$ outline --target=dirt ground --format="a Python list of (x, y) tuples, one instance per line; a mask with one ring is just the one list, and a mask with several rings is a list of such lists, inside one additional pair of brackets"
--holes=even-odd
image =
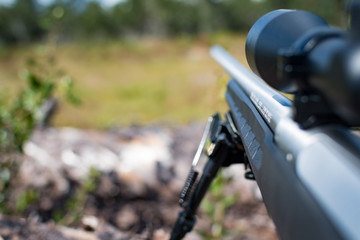
[[(25, 157), (21, 166), (18, 184), (14, 190), (14, 200), (29, 189), (36, 189), (38, 198), (27, 205), (22, 215), (12, 216), (0, 215), (0, 239), (91, 239), (153, 239), (158, 240), (169, 239), (170, 233), (179, 211), (178, 198), (204, 127), (200, 122), (186, 126), (166, 127), (153, 126), (149, 127), (132, 127), (124, 129), (113, 129), (105, 131), (68, 128), (49, 128), (36, 131), (29, 142), (25, 146)], [(185, 239), (193, 240), (202, 239), (277, 239), (275, 228), (264, 207), (255, 184), (243, 178), (243, 168), (236, 165), (223, 173), (234, 178), (222, 188), (224, 196), (236, 194), (236, 202), (231, 206), (225, 208), (220, 224), (226, 233), (216, 237), (204, 237), (204, 233), (213, 233), (215, 228), (214, 219), (201, 208), (198, 213), (196, 226), (193, 232), (188, 234)], [(79, 195), (79, 186), (87, 183), (90, 169), (96, 169), (97, 175), (89, 181), (94, 184), (91, 190), (83, 192), (82, 198), (77, 198), (77, 205), (69, 207), (69, 199)], [(56, 212), (64, 212), (62, 221), (56, 220)], [(78, 219), (71, 219), (72, 213), (78, 213)], [(218, 205), (214, 202), (215, 210)]]

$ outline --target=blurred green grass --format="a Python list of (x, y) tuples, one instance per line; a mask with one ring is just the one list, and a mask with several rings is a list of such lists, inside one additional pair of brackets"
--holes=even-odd
[[(186, 37), (180, 37), (172, 39), (135, 39), (118, 41), (88, 42), (76, 42), (57, 45), (55, 57), (59, 67), (75, 79), (75, 92), (82, 102), (80, 106), (76, 107), (61, 103), (60, 110), (53, 120), (56, 126), (70, 126), (86, 128), (106, 128), (119, 125), (124, 126), (136, 124), (163, 123), (185, 124), (193, 121), (204, 120), (216, 111), (225, 112), (227, 107), (224, 95), (228, 78), (225, 72), (209, 55), (209, 48), (215, 44), (221, 45), (242, 62), (246, 63), (244, 50), (245, 38), (242, 34), (235, 34), (220, 33), (196, 38)], [(0, 94), (10, 98), (24, 84), (18, 77), (19, 71), (25, 67), (25, 60), (40, 51), (46, 50), (47, 44), (39, 44), (2, 50), (0, 54), (0, 81), (1, 87)]]

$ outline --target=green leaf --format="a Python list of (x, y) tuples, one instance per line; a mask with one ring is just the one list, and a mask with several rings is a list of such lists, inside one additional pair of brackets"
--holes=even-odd
[(234, 195), (226, 196), (222, 199), (222, 201), (226, 208), (230, 207), (230, 206), (234, 205), (234, 204), (237, 200), (238, 198), (236, 194), (232, 194)]
[(202, 200), (201, 205), (202, 210), (208, 215), (211, 216), (214, 214), (215, 210), (215, 205), (207, 198), (206, 198)]
[(25, 76), (31, 89), (36, 89), (40, 88), (42, 83), (41, 82), (39, 78), (34, 74), (33, 74), (28, 71), (27, 70), (27, 74)]

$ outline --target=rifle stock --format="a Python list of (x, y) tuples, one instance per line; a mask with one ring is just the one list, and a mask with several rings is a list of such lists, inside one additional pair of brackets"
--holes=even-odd
[[(278, 131), (285, 131), (291, 139), (282, 140), (282, 142), (276, 141), (274, 133), (250, 100), (242, 90), (237, 81), (233, 80), (229, 84), (226, 96), (236, 127), (239, 132), (252, 169), (261, 192), (267, 209), (276, 226), (280, 239), (358, 239), (360, 235), (357, 227), (359, 210), (358, 204), (360, 199), (359, 191), (360, 187), (359, 174), (359, 168), (349, 167), (355, 163), (340, 157), (337, 162), (330, 162), (331, 155), (344, 156), (351, 153), (343, 148), (338, 152), (332, 147), (323, 145), (320, 150), (318, 146), (323, 144), (321, 139), (317, 139), (318, 133), (322, 137), (331, 138), (335, 135), (319, 130), (314, 136), (295, 127), (299, 131), (295, 132), (288, 128), (289, 122), (285, 128), (279, 126)], [(282, 150), (297, 145), (301, 141), (305, 146), (293, 152)], [(336, 132), (347, 135), (345, 129), (337, 128)], [(343, 220), (347, 221), (340, 226), (338, 222)], [(354, 140), (353, 144), (359, 144), (358, 139)], [(329, 163), (333, 165), (329, 172)], [(340, 168), (344, 168), (344, 172), (340, 173)], [(304, 137), (297, 140), (297, 136)], [(334, 138), (332, 144), (337, 143)], [(357, 161), (360, 155), (357, 153)]]

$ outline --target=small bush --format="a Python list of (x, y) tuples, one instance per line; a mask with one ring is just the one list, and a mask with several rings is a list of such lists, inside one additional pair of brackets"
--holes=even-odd
[(15, 204), (15, 209), (11, 210), (9, 203), (12, 188), (17, 176), (24, 144), (29, 138), (32, 132), (36, 126), (45, 121), (46, 115), (43, 111), (43, 106), (45, 101), (59, 96), (63, 96), (73, 104), (78, 104), (79, 102), (73, 92), (73, 80), (63, 72), (57, 69), (53, 55), (48, 51), (42, 51), (41, 55), (33, 57), (27, 60), (27, 69), (21, 71), (20, 76), (26, 83), (26, 87), (18, 93), (14, 99), (10, 99), (0, 98), (0, 210), (5, 213), (16, 212), (25, 210), (27, 204), (36, 200), (36, 195), (33, 191), (26, 192), (18, 200)]

